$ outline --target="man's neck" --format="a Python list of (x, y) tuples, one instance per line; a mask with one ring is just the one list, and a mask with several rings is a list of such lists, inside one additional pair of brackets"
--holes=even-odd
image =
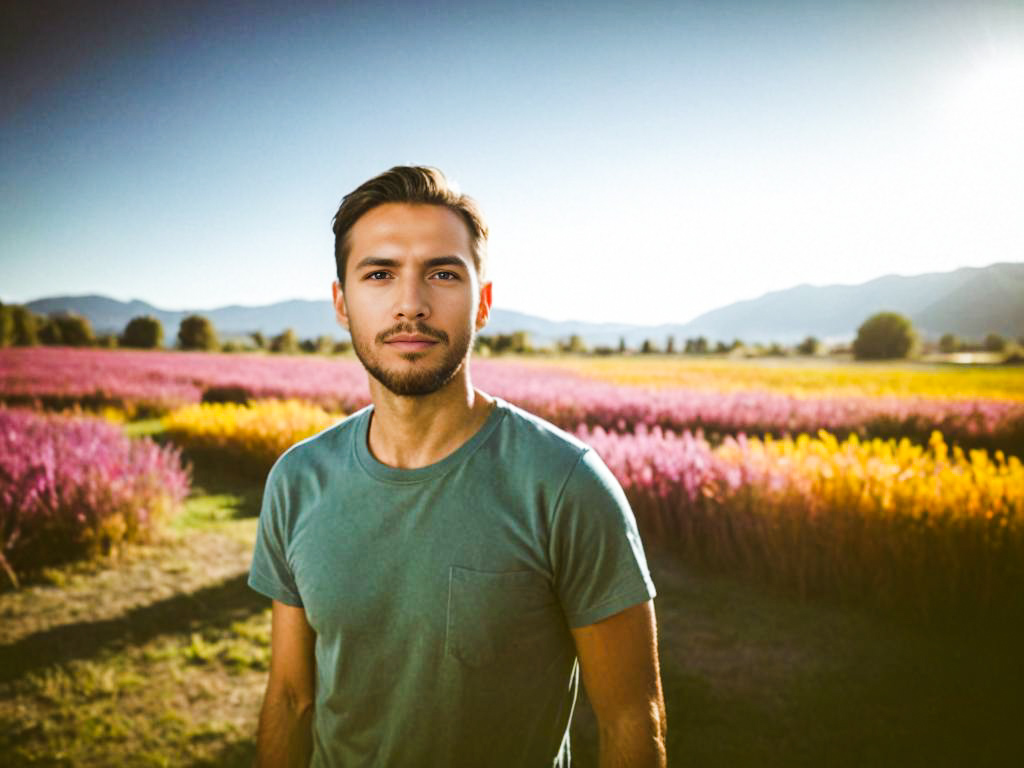
[(415, 397), (398, 396), (370, 377), (371, 398), (374, 405), (368, 438), (370, 452), (379, 461), (394, 468), (413, 469), (428, 466), (455, 452), (482, 427), (493, 407), (493, 399), (472, 387), (467, 369), (465, 365), (448, 384), (433, 394)]

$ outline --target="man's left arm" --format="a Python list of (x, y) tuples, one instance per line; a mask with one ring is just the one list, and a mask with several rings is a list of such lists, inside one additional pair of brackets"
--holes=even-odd
[(571, 630), (576, 644), (584, 685), (598, 721), (600, 768), (663, 768), (667, 765), (666, 750), (666, 716), (660, 677), (655, 616), (653, 602), (649, 600), (592, 624)]

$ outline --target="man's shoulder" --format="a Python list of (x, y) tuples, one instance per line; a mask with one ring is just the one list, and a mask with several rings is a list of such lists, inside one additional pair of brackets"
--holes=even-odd
[(579, 438), (535, 414), (530, 413), (499, 397), (495, 397), (497, 407), (505, 411), (504, 428), (515, 433), (518, 438), (535, 443), (540, 447), (546, 447), (550, 450), (563, 453), (567, 456), (579, 457), (585, 452), (591, 450), (589, 445)]
[(514, 448), (514, 453), (522, 455), (533, 462), (548, 463), (554, 466), (575, 465), (585, 453), (592, 452), (589, 446), (577, 437), (542, 418), (504, 400), (496, 397), (497, 406), (505, 412), (500, 426), (502, 443), (505, 449)]

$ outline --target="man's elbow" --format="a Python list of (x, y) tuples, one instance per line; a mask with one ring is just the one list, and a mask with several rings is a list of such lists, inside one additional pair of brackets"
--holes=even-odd
[(273, 702), (279, 707), (298, 719), (311, 715), (314, 707), (315, 698), (312, 690), (306, 687), (292, 685), (285, 682), (277, 683), (271, 680), (266, 692), (266, 702)]

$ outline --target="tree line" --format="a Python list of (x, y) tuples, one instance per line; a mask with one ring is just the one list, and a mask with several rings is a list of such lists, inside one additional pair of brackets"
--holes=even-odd
[[(20, 305), (0, 305), (0, 347), (37, 345), (119, 347), (141, 349), (159, 349), (165, 346), (165, 332), (162, 322), (152, 314), (133, 317), (120, 333), (95, 333), (87, 317), (71, 312), (39, 315)], [(291, 327), (279, 334), (268, 337), (257, 331), (222, 342), (212, 322), (204, 315), (192, 314), (181, 319), (174, 342), (177, 349), (199, 351), (227, 351), (264, 350), (286, 354), (304, 352), (327, 353), (344, 353), (351, 349), (350, 343), (325, 335), (312, 339), (300, 339)]]
[(962, 340), (952, 334), (943, 335), (937, 345), (922, 339), (908, 318), (896, 312), (879, 312), (866, 319), (858, 329), (855, 339), (849, 344), (828, 345), (814, 336), (807, 336), (799, 343), (787, 346), (777, 342), (763, 343), (746, 343), (739, 339), (713, 341), (704, 336), (681, 339), (669, 335), (663, 344), (647, 337), (637, 347), (629, 346), (623, 336), (615, 346), (602, 345), (588, 346), (578, 333), (556, 342), (554, 348), (535, 347), (527, 332), (486, 335), (477, 337), (477, 348), (485, 354), (532, 354), (550, 352), (599, 356), (620, 354), (661, 355), (731, 355), (749, 357), (841, 355), (850, 355), (860, 360), (908, 359), (924, 353), (984, 352), (1009, 353), (1008, 360), (1015, 362), (1021, 360), (1024, 337), (1014, 341), (992, 332), (981, 341)]
[[(636, 348), (630, 347), (622, 336), (616, 346), (589, 346), (579, 334), (573, 334), (548, 349), (534, 346), (529, 333), (524, 331), (477, 335), (474, 349), (483, 355), (528, 354), (547, 352), (598, 355), (633, 354), (659, 354), (768, 356), (850, 354), (856, 359), (903, 359), (934, 351), (944, 354), (981, 351), (1007, 354), (1010, 361), (1020, 361), (1024, 347), (1024, 337), (1014, 341), (992, 332), (980, 341), (964, 340), (951, 333), (944, 334), (935, 346), (923, 341), (908, 318), (895, 312), (879, 312), (866, 319), (858, 329), (852, 344), (828, 347), (813, 335), (794, 345), (746, 343), (739, 339), (712, 341), (704, 336), (681, 339), (669, 336), (663, 345), (647, 338)], [(0, 346), (29, 346), (38, 345), (121, 347), (143, 349), (163, 348), (165, 340), (163, 324), (153, 314), (133, 317), (120, 333), (95, 334), (88, 319), (77, 313), (35, 314), (22, 305), (0, 305)], [(309, 339), (300, 339), (292, 328), (267, 338), (258, 330), (222, 343), (212, 322), (202, 314), (191, 314), (181, 319), (175, 339), (175, 347), (183, 350), (226, 351), (264, 350), (292, 355), (301, 352), (327, 354), (345, 353), (351, 350), (351, 343), (323, 335)]]

